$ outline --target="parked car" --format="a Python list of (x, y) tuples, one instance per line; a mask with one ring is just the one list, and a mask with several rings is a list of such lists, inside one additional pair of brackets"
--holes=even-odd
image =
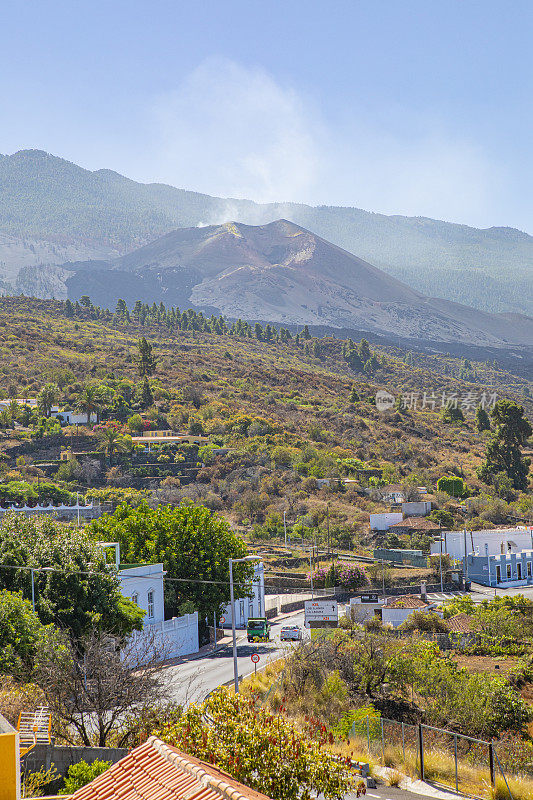
[(294, 640), (298, 641), (302, 639), (302, 629), (298, 626), (285, 626), (281, 629), (280, 636), (280, 640), (283, 641), (290, 640)]

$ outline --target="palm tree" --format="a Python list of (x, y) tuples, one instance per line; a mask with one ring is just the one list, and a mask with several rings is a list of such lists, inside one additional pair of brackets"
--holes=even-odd
[(59, 387), (54, 383), (46, 383), (41, 390), (37, 398), (37, 403), (39, 411), (46, 417), (50, 417), (52, 407), (56, 403), (59, 396)]
[(108, 423), (100, 427), (98, 431), (99, 445), (99, 449), (103, 450), (107, 455), (110, 463), (112, 463), (113, 453), (127, 448), (127, 443), (123, 441), (125, 437), (123, 435), (120, 428), (114, 423)]
[(99, 422), (99, 415), (104, 403), (100, 387), (96, 386), (86, 385), (83, 389), (78, 398), (77, 403), (77, 409), (87, 414), (87, 421), (90, 422), (92, 415), (96, 415), (96, 421)]

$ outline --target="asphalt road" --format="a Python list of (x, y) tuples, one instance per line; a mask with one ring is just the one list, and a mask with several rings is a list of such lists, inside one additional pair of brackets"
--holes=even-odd
[[(201, 700), (210, 692), (233, 679), (234, 674), (233, 667), (232, 647), (231, 645), (215, 652), (207, 652), (203, 657), (184, 661), (179, 664), (163, 667), (161, 671), (161, 678), (165, 685), (168, 697), (176, 702), (185, 703)], [(271, 641), (267, 643), (247, 643), (246, 631), (237, 631), (238, 671), (241, 678), (254, 672), (255, 667), (251, 659), (252, 654), (257, 653), (260, 657), (258, 669), (265, 666), (268, 662), (281, 656), (294, 645), (289, 642), (279, 642), (280, 629), (285, 625), (298, 625), (303, 629), (304, 615), (303, 611), (278, 623), (273, 623), (271, 629)]]
[[(368, 788), (365, 796), (362, 796), (361, 800), (365, 800), (365, 798), (371, 798), (371, 800), (424, 800), (425, 797), (434, 799), (434, 795), (426, 795), (416, 794), (403, 789), (380, 785), (376, 788)], [(344, 800), (355, 800), (356, 795), (351, 793), (344, 796)], [(461, 800), (459, 796), (457, 800)]]

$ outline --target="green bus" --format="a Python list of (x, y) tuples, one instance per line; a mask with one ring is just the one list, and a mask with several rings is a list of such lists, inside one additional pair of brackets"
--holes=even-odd
[(248, 642), (266, 641), (270, 641), (270, 622), (265, 618), (252, 618), (248, 620), (247, 631), (247, 636)]

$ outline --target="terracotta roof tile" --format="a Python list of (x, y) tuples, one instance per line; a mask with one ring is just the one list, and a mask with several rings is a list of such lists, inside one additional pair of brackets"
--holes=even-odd
[(266, 796), (236, 781), (227, 774), (214, 766), (189, 756), (170, 746), (155, 737), (150, 737), (147, 741), (138, 747), (89, 784), (79, 789), (71, 796), (71, 800), (149, 800), (182, 800), (186, 796), (188, 800), (270, 800)]
[(456, 633), (468, 633), (472, 631), (472, 620), (470, 616), (465, 613), (460, 613), (446, 620), (446, 623), (450, 631)]
[(404, 608), (411, 609), (428, 608), (430, 604), (415, 595), (407, 595), (387, 599), (386, 608)]
[(421, 530), (438, 531), (442, 530), (442, 527), (433, 521), (425, 517), (407, 517), (400, 521), (390, 526), (390, 528), (409, 528), (417, 530)]

